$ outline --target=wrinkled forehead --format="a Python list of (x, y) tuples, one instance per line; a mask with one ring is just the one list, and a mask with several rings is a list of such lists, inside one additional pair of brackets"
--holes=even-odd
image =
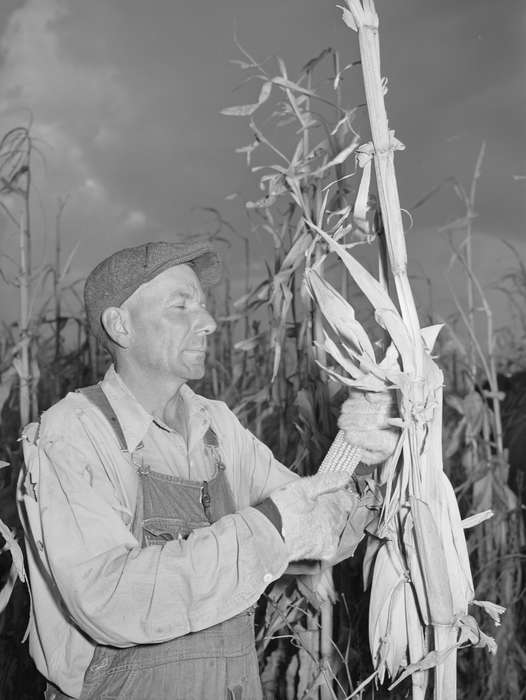
[(124, 307), (136, 306), (144, 301), (150, 303), (154, 300), (160, 303), (173, 297), (181, 296), (188, 298), (195, 299), (200, 302), (204, 301), (205, 296), (198, 277), (192, 267), (186, 264), (181, 264), (169, 268), (163, 271), (151, 280), (139, 286), (135, 292), (121, 305)]

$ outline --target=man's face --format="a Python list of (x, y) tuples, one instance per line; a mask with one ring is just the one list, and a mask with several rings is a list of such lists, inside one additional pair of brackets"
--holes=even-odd
[(128, 357), (144, 371), (150, 372), (157, 377), (164, 376), (168, 379), (178, 379), (187, 380), (203, 378), (204, 373), (207, 336), (216, 329), (216, 323), (206, 309), (204, 294), (198, 278), (191, 267), (183, 264), (165, 270), (149, 282), (143, 285), (123, 303), (122, 308), (127, 310), (130, 318), (131, 338), (127, 351)]

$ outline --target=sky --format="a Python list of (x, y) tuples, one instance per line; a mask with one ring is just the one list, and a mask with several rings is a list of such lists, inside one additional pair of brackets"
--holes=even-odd
[[(250, 141), (245, 122), (219, 114), (223, 107), (248, 101), (242, 91), (235, 91), (242, 76), (231, 60), (241, 58), (233, 41), (235, 26), (240, 42), (258, 59), (279, 54), (294, 76), (304, 63), (329, 45), (339, 51), (345, 63), (358, 58), (357, 36), (344, 25), (336, 2), (304, 0), (203, 0), (199, 3), (174, 0), (3, 0), (0, 9), (0, 133), (33, 115), (33, 131), (44, 157), (35, 162), (34, 260), (41, 261), (51, 255), (58, 198), (69, 196), (62, 220), (64, 257), (76, 247), (71, 276), (82, 277), (102, 258), (117, 249), (149, 240), (170, 239), (209, 225), (198, 207), (215, 207), (240, 228), (245, 220), (236, 202), (224, 198), (235, 191), (254, 199), (256, 181), (235, 149)], [(487, 285), (513, 265), (513, 256), (499, 239), (511, 241), (526, 258), (525, 208), (526, 142), (526, 5), (520, 0), (378, 0), (383, 74), (388, 77), (387, 107), (391, 126), (406, 147), (396, 161), (402, 207), (409, 208), (437, 184), (453, 175), (468, 188), (482, 141), (487, 144), (478, 190), (475, 225), (475, 263), (482, 281)], [(433, 279), (435, 304), (446, 313), (452, 304), (443, 278), (450, 255), (447, 238), (438, 228), (462, 215), (462, 207), (450, 188), (444, 187), (429, 203), (415, 211), (413, 227), (407, 236), (411, 272)], [(16, 234), (0, 219), (0, 252), (16, 256)], [(16, 313), (16, 296), (5, 285), (0, 289), (3, 319)], [(343, 82), (344, 98), (351, 105), (363, 100), (359, 83)], [(262, 260), (269, 248), (269, 241), (255, 240), (253, 249)], [(232, 270), (238, 270), (235, 246), (229, 253)], [(0, 263), (5, 274), (13, 276), (5, 256)]]

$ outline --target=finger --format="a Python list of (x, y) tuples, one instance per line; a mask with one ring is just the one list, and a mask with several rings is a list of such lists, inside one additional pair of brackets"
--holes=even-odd
[(351, 406), (354, 404), (388, 404), (395, 402), (395, 393), (389, 389), (384, 391), (351, 391), (348, 398), (343, 402), (342, 406), (346, 405)]
[(338, 427), (342, 430), (350, 431), (351, 430), (368, 430), (387, 429), (393, 427), (387, 414), (377, 414), (379, 413), (363, 414), (354, 413), (352, 414), (341, 414), (338, 420)]
[(364, 395), (352, 396), (341, 405), (341, 414), (351, 414), (366, 415), (378, 413), (382, 415), (395, 415), (397, 408), (397, 404), (394, 395), (386, 393), (375, 394), (371, 393)]
[(359, 448), (369, 450), (391, 451), (394, 450), (400, 438), (400, 431), (393, 428), (377, 428), (367, 429), (359, 428), (343, 429), (346, 441)]
[(322, 494), (318, 497), (317, 502), (324, 509), (343, 527), (345, 523), (347, 516), (355, 510), (359, 503), (359, 496), (354, 492), (347, 489), (343, 489), (336, 492), (326, 494)]
[(333, 472), (318, 474), (305, 479), (305, 490), (306, 494), (309, 498), (313, 499), (323, 494), (325, 494), (342, 489), (347, 485), (350, 479), (350, 475), (342, 471), (340, 472)]
[(335, 493), (333, 496), (337, 501), (340, 508), (347, 514), (355, 510), (359, 502), (359, 497), (356, 492), (352, 491), (348, 489), (343, 490)]

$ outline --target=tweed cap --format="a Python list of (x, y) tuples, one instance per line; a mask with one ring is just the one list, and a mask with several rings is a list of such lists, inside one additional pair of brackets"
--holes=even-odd
[(148, 243), (118, 251), (98, 264), (87, 277), (84, 292), (84, 302), (90, 330), (102, 342), (107, 336), (101, 322), (102, 312), (109, 307), (119, 307), (127, 299), (143, 284), (151, 280), (166, 269), (181, 264), (191, 265), (204, 288), (220, 281), (221, 275), (221, 263), (215, 248), (208, 241), (178, 242), (160, 242)]

